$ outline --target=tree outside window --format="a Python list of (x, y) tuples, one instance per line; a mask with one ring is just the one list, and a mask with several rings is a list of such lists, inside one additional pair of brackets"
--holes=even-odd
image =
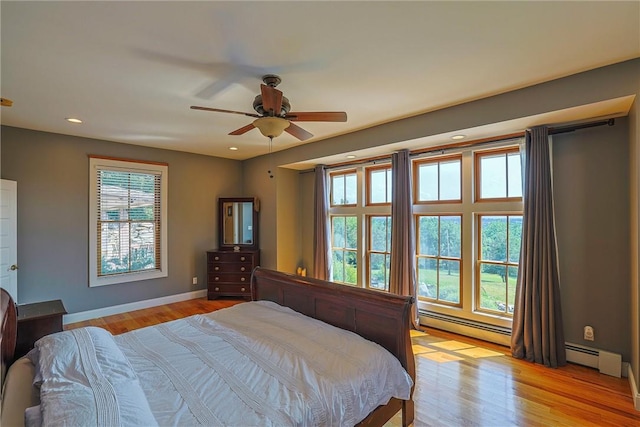
[(462, 217), (458, 215), (418, 215), (417, 220), (417, 264), (418, 296), (431, 301), (451, 305), (461, 305), (461, 266), (462, 258), (461, 253)]
[(369, 229), (368, 250), (367, 248), (368, 260), (368, 287), (388, 291), (389, 289), (389, 276), (391, 252), (391, 216), (388, 215), (384, 216), (368, 216)]
[(332, 260), (332, 281), (355, 285), (357, 284), (358, 274), (357, 240), (358, 236), (357, 216), (331, 216), (331, 238)]
[(487, 310), (509, 315), (513, 314), (521, 242), (522, 226), (522, 215), (479, 215), (478, 224), (480, 240), (479, 244), (480, 250), (478, 262), (478, 292), (477, 305), (479, 310)]

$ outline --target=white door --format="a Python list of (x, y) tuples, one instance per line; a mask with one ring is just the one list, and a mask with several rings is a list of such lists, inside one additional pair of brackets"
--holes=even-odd
[(17, 182), (6, 180), (0, 180), (0, 286), (8, 291), (16, 303), (18, 302), (17, 287)]

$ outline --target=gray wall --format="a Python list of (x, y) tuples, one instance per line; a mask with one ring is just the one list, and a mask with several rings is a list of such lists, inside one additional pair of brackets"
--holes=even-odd
[[(27, 130), (2, 126), (1, 133), (2, 143), (1, 170), (2, 178), (18, 181), (18, 297), (20, 304), (52, 299), (62, 299), (68, 312), (72, 313), (187, 292), (206, 288), (206, 250), (217, 247), (217, 197), (242, 196), (242, 163), (235, 161), (205, 156)], [(169, 276), (165, 278), (91, 288), (88, 287), (88, 202), (89, 154), (169, 163), (169, 204), (168, 208)], [(198, 286), (192, 286), (192, 276), (198, 276)]]
[[(616, 119), (616, 126), (592, 128), (553, 136), (553, 172), (558, 252), (565, 337), (566, 341), (607, 350), (622, 354), (624, 360), (629, 361), (631, 357), (631, 326), (629, 298), (630, 286), (630, 268), (629, 247), (630, 243), (629, 156), (628, 119)], [(595, 333), (595, 341), (584, 341), (582, 328), (586, 325), (593, 326)]]

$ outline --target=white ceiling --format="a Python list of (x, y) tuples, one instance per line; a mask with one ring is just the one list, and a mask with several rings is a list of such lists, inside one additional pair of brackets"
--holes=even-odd
[[(179, 2), (14, 2), (0, 1), (1, 33), (1, 95), (14, 101), (13, 107), (1, 109), (1, 121), (4, 125), (237, 159), (249, 158), (267, 153), (267, 142), (257, 129), (238, 137), (226, 134), (253, 121), (248, 116), (189, 110), (191, 105), (250, 112), (264, 74), (275, 73), (283, 78), (279, 88), (290, 99), (293, 111), (347, 111), (347, 123), (297, 122), (300, 126), (314, 134), (313, 142), (402, 118), (535, 84), (640, 56), (640, 8), (638, 2), (305, 2)], [(275, 151), (301, 143), (287, 133), (274, 140)], [(85, 121), (80, 126), (65, 122), (65, 117), (77, 117)]]

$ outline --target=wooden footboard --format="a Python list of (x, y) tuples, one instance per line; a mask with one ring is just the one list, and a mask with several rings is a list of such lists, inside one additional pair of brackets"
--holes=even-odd
[[(414, 301), (412, 297), (399, 296), (380, 291), (370, 290), (279, 272), (258, 267), (253, 272), (251, 280), (252, 300), (269, 300), (290, 308), (305, 315), (321, 320), (332, 325), (355, 333), (384, 347), (396, 357), (415, 382), (415, 363), (410, 340), (410, 319), (411, 307)], [(403, 426), (407, 426), (413, 422), (414, 416), (413, 400), (405, 401), (393, 399), (386, 405), (380, 406), (358, 425), (365, 426), (381, 426), (402, 409)]]

